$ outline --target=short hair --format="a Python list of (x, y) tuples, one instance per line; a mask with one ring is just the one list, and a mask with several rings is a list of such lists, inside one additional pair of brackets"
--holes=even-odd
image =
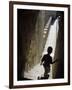
[(47, 50), (48, 53), (51, 53), (53, 49), (50, 45)]

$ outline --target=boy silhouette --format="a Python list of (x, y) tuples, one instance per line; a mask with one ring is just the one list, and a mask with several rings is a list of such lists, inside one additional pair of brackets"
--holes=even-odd
[(44, 55), (41, 61), (41, 65), (43, 65), (44, 69), (44, 77), (49, 77), (49, 74), (48, 74), (50, 71), (50, 64), (52, 64), (56, 62), (56, 60), (52, 62), (52, 57), (49, 55), (51, 54), (53, 49), (51, 48), (53, 47), (48, 47), (47, 52), (48, 53)]

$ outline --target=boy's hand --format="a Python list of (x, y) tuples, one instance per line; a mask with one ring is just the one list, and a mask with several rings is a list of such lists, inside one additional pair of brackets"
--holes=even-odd
[(54, 61), (57, 62), (59, 60), (57, 59)]
[(57, 62), (59, 60), (57, 59), (53, 62)]

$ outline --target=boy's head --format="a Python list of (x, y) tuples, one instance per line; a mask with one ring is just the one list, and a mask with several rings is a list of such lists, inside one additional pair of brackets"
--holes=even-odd
[(49, 53), (47, 54), (51, 54), (53, 49), (52, 47), (48, 47), (47, 52)]

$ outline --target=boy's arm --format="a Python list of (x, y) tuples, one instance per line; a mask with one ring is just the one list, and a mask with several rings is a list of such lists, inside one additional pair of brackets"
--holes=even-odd
[(53, 64), (58, 61), (57, 58), (56, 60), (51, 63)]

